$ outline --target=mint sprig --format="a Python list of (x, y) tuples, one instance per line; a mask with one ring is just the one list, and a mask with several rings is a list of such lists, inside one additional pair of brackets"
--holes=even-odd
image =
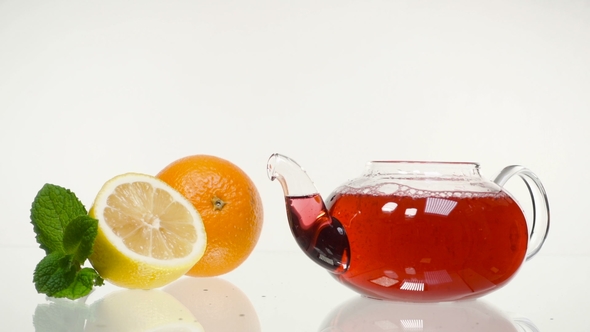
[(88, 295), (94, 286), (101, 286), (105, 282), (94, 269), (82, 267), (92, 252), (92, 247), (98, 231), (98, 221), (88, 216), (86, 209), (73, 192), (62, 187), (46, 183), (34, 199), (31, 209), (31, 221), (36, 235), (36, 239), (42, 249), (46, 251), (46, 255), (37, 265), (34, 272), (33, 281), (38, 292), (53, 297), (65, 297), (71, 299), (77, 299)]

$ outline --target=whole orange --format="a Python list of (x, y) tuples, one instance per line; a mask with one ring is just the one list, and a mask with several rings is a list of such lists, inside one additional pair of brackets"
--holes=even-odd
[(184, 195), (194, 206), (200, 214), (204, 224), (207, 235), (207, 245), (204, 255), (186, 275), (203, 277), (212, 276), (217, 276), (231, 271), (243, 263), (253, 250), (258, 241), (261, 232), (263, 221), (263, 210), (261, 198), (254, 184), (245, 172), (231, 162), (215, 156), (205, 155), (193, 155), (176, 160), (164, 168), (157, 176)]

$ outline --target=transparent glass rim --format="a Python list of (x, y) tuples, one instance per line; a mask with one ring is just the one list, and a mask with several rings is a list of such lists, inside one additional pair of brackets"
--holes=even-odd
[(467, 161), (424, 161), (402, 160), (372, 160), (367, 163), (368, 165), (373, 164), (413, 164), (432, 165), (436, 165), (463, 166), (467, 166), (478, 167), (481, 165), (477, 162)]
[(480, 176), (480, 165), (476, 162), (460, 162), (438, 161), (413, 161), (393, 160), (389, 161), (383, 160), (377, 160), (366, 163), (365, 175), (388, 175), (408, 177), (425, 177), (448, 178)]

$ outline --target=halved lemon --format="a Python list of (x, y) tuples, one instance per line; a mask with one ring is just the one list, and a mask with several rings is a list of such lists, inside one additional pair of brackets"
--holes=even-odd
[(205, 229), (199, 213), (184, 196), (161, 180), (148, 174), (128, 173), (113, 178), (105, 183), (99, 192), (89, 213), (91, 217), (98, 219), (98, 234), (95, 240), (92, 254), (89, 259), (92, 265), (103, 278), (116, 285), (128, 288), (151, 289), (163, 286), (181, 277), (203, 256), (207, 242)]

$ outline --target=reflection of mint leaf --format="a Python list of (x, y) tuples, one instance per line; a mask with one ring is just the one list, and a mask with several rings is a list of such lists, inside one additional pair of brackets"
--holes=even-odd
[(31, 212), (31, 219), (36, 235), (37, 241), (42, 249), (49, 253), (56, 251), (63, 251), (63, 233), (65, 228), (70, 221), (75, 218), (82, 215), (87, 215), (87, 211), (82, 204), (72, 192), (62, 187), (50, 184), (46, 184), (38, 193), (32, 205)]
[(65, 228), (63, 236), (63, 245), (65, 253), (73, 255), (76, 262), (80, 265), (92, 254), (92, 247), (98, 231), (98, 221), (86, 215), (80, 216), (73, 219)]
[(85, 324), (86, 320), (89, 315), (89, 308), (84, 304), (85, 298), (77, 301), (71, 301), (60, 299), (50, 299), (50, 303), (37, 305), (33, 318), (33, 324), (35, 328), (35, 331), (52, 332), (81, 332), (85, 330)]

